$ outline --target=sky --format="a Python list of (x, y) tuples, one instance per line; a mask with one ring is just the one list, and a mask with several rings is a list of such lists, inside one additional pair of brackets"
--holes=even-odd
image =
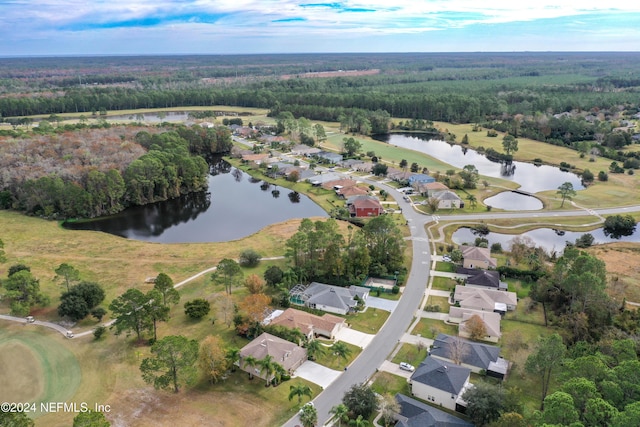
[(627, 0), (371, 0), (367, 1), (273, 0), (0, 0), (0, 56), (69, 55), (304, 53), (329, 52), (469, 52), (530, 51), (640, 51), (640, 1)]

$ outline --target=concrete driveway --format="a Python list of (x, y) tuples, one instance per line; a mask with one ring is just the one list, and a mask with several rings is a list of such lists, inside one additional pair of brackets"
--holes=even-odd
[(399, 368), (399, 364), (393, 363), (389, 361), (385, 360), (378, 369), (392, 374), (403, 377), (409, 380), (409, 379), (413, 373)]
[(306, 361), (295, 371), (294, 375), (316, 384), (320, 385), (323, 389), (333, 382), (344, 371), (339, 371), (333, 370), (311, 361)]
[(375, 308), (390, 312), (393, 312), (399, 301), (395, 301), (382, 298), (369, 296), (366, 300), (367, 309), (371, 308)]
[(361, 348), (365, 348), (373, 339), (376, 336), (372, 334), (367, 334), (362, 332), (356, 331), (350, 328), (342, 328), (336, 335), (336, 340), (343, 341), (347, 343), (355, 345)]

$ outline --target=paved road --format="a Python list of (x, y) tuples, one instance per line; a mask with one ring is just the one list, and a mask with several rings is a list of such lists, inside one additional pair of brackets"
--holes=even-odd
[(0, 315), (0, 319), (20, 323), (27, 325), (34, 325), (43, 326), (54, 330), (60, 333), (64, 336), (68, 335), (67, 334), (67, 329), (60, 325), (53, 323), (36, 320), (32, 323), (28, 323), (24, 317), (18, 317), (6, 315)]
[[(378, 182), (365, 180), (365, 182), (373, 184), (387, 191), (398, 203), (410, 227), (414, 254), (410, 271), (405, 288), (396, 308), (372, 341), (342, 375), (333, 382), (313, 400), (315, 406), (318, 412), (318, 425), (322, 425), (327, 422), (330, 417), (329, 411), (334, 406), (341, 402), (342, 396), (352, 385), (368, 381), (391, 352), (410, 325), (413, 317), (421, 302), (426, 288), (430, 267), (430, 250), (428, 238), (424, 226), (424, 215), (415, 211), (410, 204), (402, 199), (402, 194), (390, 187)], [(293, 427), (301, 424), (297, 415), (283, 425), (287, 427)]]

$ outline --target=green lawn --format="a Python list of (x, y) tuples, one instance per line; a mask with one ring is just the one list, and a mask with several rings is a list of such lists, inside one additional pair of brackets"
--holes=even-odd
[(377, 333), (389, 316), (391, 314), (386, 311), (373, 308), (369, 308), (365, 311), (350, 315), (347, 316), (347, 321), (351, 328), (358, 331), (371, 334)]
[(433, 280), (432, 285), (432, 289), (439, 290), (449, 291), (454, 290), (457, 283), (456, 281), (450, 278), (442, 277), (434, 277)]
[(426, 303), (427, 306), (437, 306), (440, 308), (439, 312), (448, 312), (449, 310), (449, 299), (445, 297), (434, 296), (430, 295)]
[(454, 263), (450, 262), (443, 262), (440, 261), (436, 262), (436, 271), (449, 272), (453, 273), (455, 272), (458, 265)]
[(401, 393), (411, 397), (411, 389), (409, 383), (405, 378), (386, 372), (377, 372), (373, 378), (372, 389), (377, 393), (381, 395), (388, 394), (393, 395)]
[(508, 311), (505, 316), (505, 321), (513, 321), (524, 322), (542, 326), (544, 326), (544, 312), (541, 304), (531, 304), (531, 299), (527, 297), (519, 300), (515, 311)]
[(456, 336), (457, 334), (457, 325), (452, 325), (446, 324), (440, 320), (422, 318), (418, 323), (415, 328), (411, 332), (411, 334), (433, 339), (440, 333)]
[(361, 348), (351, 344), (343, 342), (349, 350), (349, 354), (347, 355), (346, 359), (338, 356), (331, 350), (331, 347), (323, 347), (323, 352), (317, 356), (316, 361), (319, 364), (334, 370), (343, 370), (345, 366), (347, 366), (361, 353)]
[(427, 357), (428, 348), (424, 348), (420, 351), (417, 346), (409, 343), (404, 343), (401, 347), (397, 354), (393, 357), (392, 362), (395, 363), (406, 362), (411, 364), (416, 367)]

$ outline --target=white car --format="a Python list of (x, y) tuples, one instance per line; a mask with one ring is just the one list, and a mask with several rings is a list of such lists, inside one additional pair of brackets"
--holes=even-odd
[(35, 322), (35, 318), (32, 316), (27, 316), (26, 318), (26, 322), (29, 323), (33, 323)]
[(446, 262), (451, 262), (451, 257), (447, 255), (444, 255), (442, 258), (443, 261)]
[(400, 369), (411, 372), (413, 372), (415, 371), (415, 367), (414, 366), (410, 364), (405, 362), (401, 362), (399, 365)]
[(71, 331), (67, 331), (66, 333), (66, 337), (68, 338), (72, 338), (74, 337), (74, 333)]

